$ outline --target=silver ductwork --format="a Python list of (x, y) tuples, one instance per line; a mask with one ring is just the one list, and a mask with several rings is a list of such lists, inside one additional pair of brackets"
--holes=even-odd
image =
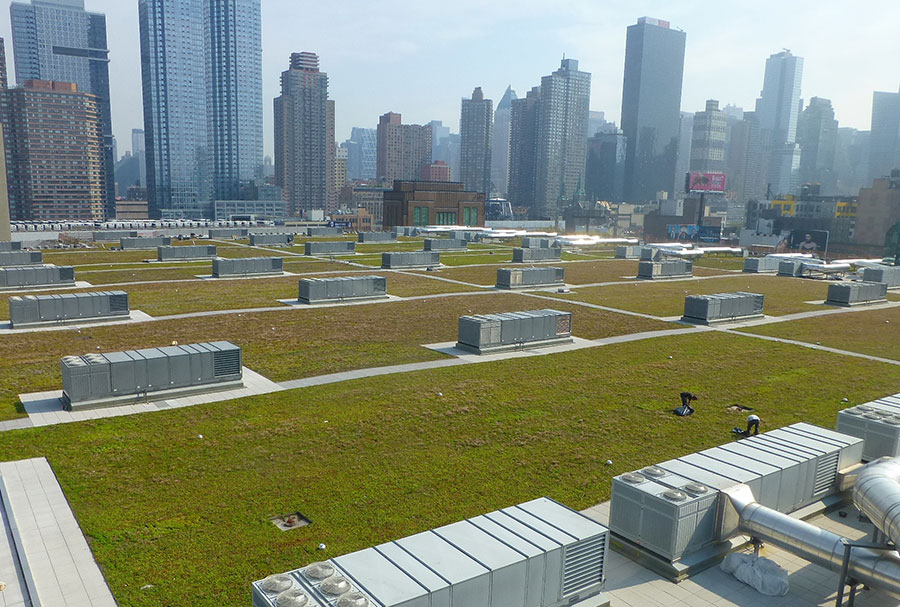
[[(740, 534), (745, 534), (772, 544), (808, 561), (839, 573), (844, 562), (845, 546), (842, 537), (761, 505), (757, 503), (750, 488), (744, 484), (731, 489), (723, 490), (720, 502), (721, 539), (725, 540)], [(848, 572), (850, 577), (861, 583), (882, 589), (900, 597), (900, 555), (896, 552), (878, 551), (854, 547)], [(896, 501), (893, 506), (900, 506)]]
[(885, 458), (871, 463), (859, 472), (853, 491), (853, 501), (857, 508), (872, 521), (874, 525), (896, 545), (900, 545), (900, 458)]

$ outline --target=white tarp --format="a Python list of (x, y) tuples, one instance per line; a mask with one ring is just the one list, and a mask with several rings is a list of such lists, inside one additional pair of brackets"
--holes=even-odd
[(758, 558), (750, 554), (740, 553), (732, 553), (725, 558), (720, 567), (724, 572), (734, 576), (738, 580), (752, 587), (763, 595), (772, 596), (786, 596), (789, 591), (788, 572), (772, 560), (765, 558)]

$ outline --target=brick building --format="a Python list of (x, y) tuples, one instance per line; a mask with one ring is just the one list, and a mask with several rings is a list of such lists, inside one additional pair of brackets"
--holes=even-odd
[(385, 230), (398, 226), (455, 225), (466, 226), (484, 226), (485, 193), (465, 191), (462, 183), (399, 181), (395, 181), (393, 189), (384, 193), (383, 224)]

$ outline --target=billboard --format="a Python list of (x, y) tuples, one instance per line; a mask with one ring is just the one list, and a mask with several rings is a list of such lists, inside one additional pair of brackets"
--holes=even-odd
[(691, 172), (687, 174), (686, 185), (686, 192), (709, 193), (724, 193), (726, 189), (727, 178), (725, 173), (703, 172)]
[(789, 249), (802, 253), (809, 253), (821, 257), (828, 248), (829, 232), (821, 230), (792, 230), (790, 234)]
[(666, 231), (668, 239), (672, 241), (691, 242), (713, 242), (718, 243), (721, 239), (721, 228), (718, 226), (700, 226), (693, 224), (669, 224)]

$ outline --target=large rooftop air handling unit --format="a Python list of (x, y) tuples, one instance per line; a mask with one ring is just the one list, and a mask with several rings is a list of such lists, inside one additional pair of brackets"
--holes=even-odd
[(409, 268), (423, 268), (441, 266), (440, 252), (424, 251), (417, 251), (415, 252), (386, 252), (382, 254), (382, 268), (386, 269)]
[(456, 239), (434, 239), (426, 238), (424, 241), (424, 251), (465, 251), (468, 247), (468, 243), (466, 240)]
[(151, 250), (161, 246), (171, 246), (172, 239), (169, 237), (126, 237), (120, 239), (120, 248), (123, 250), (138, 250), (147, 249)]
[(826, 304), (845, 307), (886, 302), (887, 284), (878, 282), (851, 282), (849, 283), (833, 283), (829, 285)]
[(395, 242), (398, 238), (397, 232), (358, 232), (358, 243), (362, 244)]
[(763, 317), (764, 295), (760, 294), (741, 292), (709, 295), (697, 295), (685, 297), (684, 315), (682, 321), (697, 324), (710, 324), (757, 318)]
[(91, 234), (94, 241), (119, 241), (123, 238), (133, 238), (138, 236), (138, 232), (133, 230), (106, 230), (102, 231), (95, 231)]
[(779, 263), (777, 272), (777, 276), (802, 277), (803, 273), (804, 260), (780, 260)]
[(212, 262), (212, 276), (218, 278), (224, 277), (283, 274), (283, 259), (274, 257), (259, 257), (257, 258), (215, 258)]
[(609, 532), (603, 525), (546, 498), (533, 501), (370, 548), (252, 583), (253, 607), (279, 607), (300, 605), (312, 607), (576, 607), (591, 599), (590, 605), (598, 607), (609, 605), (608, 599), (600, 593), (604, 584)]
[(305, 242), (305, 254), (309, 256), (340, 255), (354, 255), (355, 251), (356, 243), (351, 241), (321, 241), (317, 242)]
[(538, 266), (530, 268), (498, 268), (496, 287), (502, 289), (512, 289), (542, 287), (564, 286), (565, 268), (549, 266)]
[(120, 291), (33, 296), (17, 296), (9, 298), (9, 309), (11, 324), (14, 329), (76, 322), (90, 320), (115, 320), (128, 317), (130, 313), (128, 292)]
[(837, 492), (837, 473), (860, 462), (863, 454), (863, 439), (802, 423), (776, 430), (679, 458), (614, 478), (610, 511), (610, 531), (622, 540), (615, 545), (629, 555), (639, 559), (642, 552), (654, 555), (669, 577), (675, 579), (680, 576), (678, 568), (665, 568), (721, 541), (717, 519), (723, 492), (741, 485), (750, 487), (757, 502), (776, 511), (789, 514)]
[(543, 261), (560, 261), (562, 249), (557, 247), (549, 248), (513, 248), (513, 263), (523, 263)]
[(64, 405), (67, 410), (104, 407), (141, 402), (151, 397), (155, 399), (175, 398), (192, 394), (232, 389), (242, 386), (242, 353), (239, 347), (229, 342), (215, 342), (190, 345), (164, 347), (104, 354), (93, 353), (82, 356), (68, 356), (61, 360)]
[(40, 251), (20, 251), (0, 251), (0, 267), (20, 266), (43, 265), (43, 257)]
[(775, 257), (767, 257), (753, 257), (745, 259), (744, 262), (743, 272), (748, 273), (778, 273), (782, 259)]
[(341, 228), (323, 227), (307, 227), (307, 237), (324, 237), (339, 236), (343, 235), (343, 231)]
[(692, 273), (693, 265), (691, 261), (679, 260), (670, 260), (666, 261), (640, 261), (637, 278), (650, 280), (671, 279), (692, 277)]
[(615, 259), (641, 259), (642, 246), (636, 245), (634, 246), (617, 246), (615, 249)]
[(557, 241), (553, 238), (533, 237), (523, 237), (521, 241), (521, 248), (551, 248), (558, 247)]
[(386, 278), (378, 276), (355, 276), (347, 277), (300, 279), (299, 284), (299, 301), (306, 304), (310, 304), (372, 299), (382, 299), (387, 298), (386, 287)]
[(864, 440), (863, 461), (873, 461), (883, 457), (895, 457), (900, 456), (900, 394), (886, 397), (861, 405), (840, 411), (837, 420), (837, 432), (857, 437)]
[(66, 266), (44, 265), (40, 266), (21, 266), (0, 268), (0, 290), (24, 289), (32, 287), (55, 286), (71, 286), (75, 284), (75, 274), (74, 267)]
[(459, 339), (456, 348), (480, 354), (484, 354), (524, 348), (540, 347), (572, 342), (572, 313), (548, 309), (524, 312), (469, 316), (464, 316), (459, 319)]
[(881, 266), (877, 267), (868, 267), (863, 269), (862, 276), (863, 280), (867, 282), (878, 282), (887, 284), (888, 288), (895, 288), (900, 287), (900, 266)]
[(217, 247), (214, 245), (186, 245), (182, 246), (161, 246), (157, 247), (158, 261), (180, 261), (202, 259), (209, 259), (217, 257)]
[(250, 234), (250, 246), (293, 246), (294, 242), (294, 234), (290, 233), (259, 233), (255, 234)]
[(17, 251), (21, 250), (22, 243), (18, 241), (0, 241), (0, 252), (4, 252)]
[(209, 238), (219, 239), (238, 238), (248, 237), (249, 230), (240, 228), (210, 228), (208, 232)]

